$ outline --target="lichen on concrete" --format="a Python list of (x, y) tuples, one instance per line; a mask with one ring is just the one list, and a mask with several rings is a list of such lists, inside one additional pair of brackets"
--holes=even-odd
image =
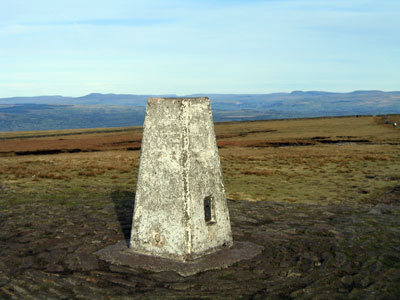
[(150, 98), (147, 105), (136, 194), (130, 245), (130, 250), (139, 253), (184, 261), (188, 261), (224, 248), (229, 248), (233, 245), (229, 216), (212, 118), (209, 98)]

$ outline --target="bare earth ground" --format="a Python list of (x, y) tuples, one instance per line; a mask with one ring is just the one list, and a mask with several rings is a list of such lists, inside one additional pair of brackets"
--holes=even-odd
[(0, 299), (400, 299), (400, 131), (384, 121), (399, 121), (399, 116), (384, 117), (334, 118), (216, 124), (216, 129), (229, 205), (234, 239), (238, 241), (249, 241), (264, 246), (264, 252), (251, 260), (241, 262), (227, 269), (184, 277), (172, 272), (154, 273), (110, 265), (98, 260), (94, 252), (129, 236), (138, 163), (141, 134), (141, 128), (21, 133), (0, 133)]

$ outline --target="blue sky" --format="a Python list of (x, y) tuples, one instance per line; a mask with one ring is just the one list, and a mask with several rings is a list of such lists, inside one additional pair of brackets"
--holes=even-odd
[(0, 97), (46, 95), (81, 96), (92, 92), (146, 94), (237, 93), (256, 93), (289, 92), (293, 90), (319, 90), (343, 92), (363, 89), (400, 90), (400, 0), (392, 0), (204, 0), (200, 1), (182, 0), (139, 1), (127, 0), (0, 0)]

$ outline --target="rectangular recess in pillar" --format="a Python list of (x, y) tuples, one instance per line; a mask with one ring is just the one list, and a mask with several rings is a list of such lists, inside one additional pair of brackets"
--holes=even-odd
[(208, 196), (207, 195), (204, 199), (204, 211), (205, 221), (207, 225), (215, 224), (215, 220), (214, 199), (212, 195)]

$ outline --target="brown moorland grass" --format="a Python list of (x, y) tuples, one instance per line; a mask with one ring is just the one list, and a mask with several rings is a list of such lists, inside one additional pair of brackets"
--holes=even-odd
[[(339, 203), (373, 203), (382, 193), (400, 184), (400, 129), (385, 123), (386, 118), (399, 121), (399, 116), (383, 116), (379, 117), (352, 117), (223, 123), (215, 125), (228, 198), (260, 201), (302, 202), (324, 204)], [(132, 128), (77, 130), (65, 131), (1, 133), (0, 139), (0, 205), (10, 205), (35, 201), (45, 201), (69, 205), (95, 198), (98, 205), (104, 204), (114, 190), (135, 191), (140, 152), (141, 128)], [(45, 155), (45, 150), (58, 150), (57, 154)]]
[(42, 132), (39, 137), (35, 136), (30, 137), (25, 133), (21, 135), (16, 134), (17, 138), (12, 139), (10, 135), (3, 135), (3, 138), (7, 137), (7, 139), (1, 140), (2, 136), (0, 134), (0, 153), (4, 156), (11, 155), (17, 152), (31, 152), (55, 150), (60, 150), (61, 152), (78, 151), (100, 151), (132, 148), (133, 149), (140, 148), (140, 144), (142, 136), (141, 128), (133, 128), (124, 132), (104, 132), (100, 133), (96, 132), (79, 132), (74, 134), (69, 132), (61, 132), (57, 136), (52, 132), (47, 135)]

